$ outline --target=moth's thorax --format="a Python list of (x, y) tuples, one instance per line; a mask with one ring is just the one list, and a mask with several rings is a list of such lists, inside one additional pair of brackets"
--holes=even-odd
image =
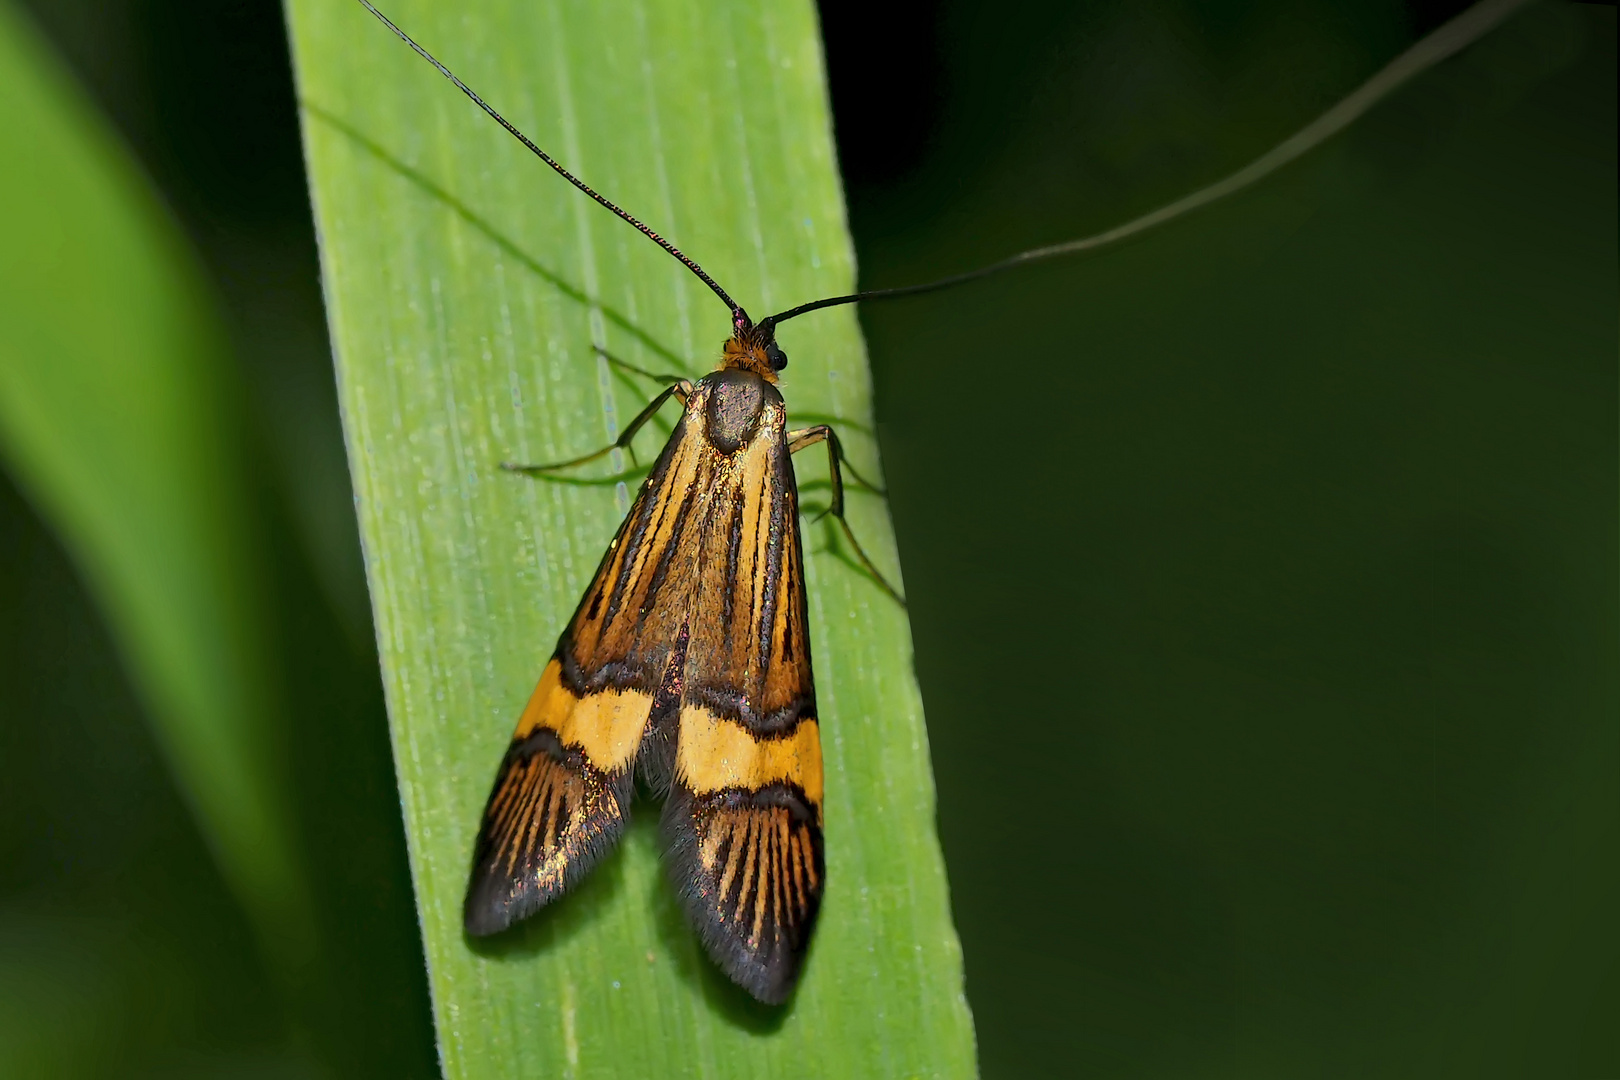
[(772, 406), (778, 414), (784, 399), (765, 377), (748, 370), (728, 368), (710, 374), (701, 381), (705, 427), (711, 445), (724, 454), (732, 454), (751, 441), (760, 428), (762, 418)]

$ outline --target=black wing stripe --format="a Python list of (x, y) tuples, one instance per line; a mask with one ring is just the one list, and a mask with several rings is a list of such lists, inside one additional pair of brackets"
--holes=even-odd
[[(790, 494), (793, 490), (791, 475), (774, 478), (783, 492), (783, 496), (771, 501), (767, 550), (764, 570), (755, 586), (761, 593), (758, 633), (759, 650), (758, 677), (762, 686), (769, 671), (774, 650), (774, 629), (781, 582), (784, 576), (783, 556), (784, 552), (783, 533), (786, 526), (796, 527), (798, 523), (786, 521), (787, 510), (796, 503)], [(784, 454), (778, 472), (789, 468)], [(768, 476), (763, 482), (768, 488), (773, 478)]]
[[(672, 509), (671, 502), (665, 491), (683, 456), (689, 449), (685, 446), (688, 417), (677, 426), (653, 470), (638, 493), (634, 528), (625, 531), (618, 555), (619, 565), (603, 623), (604, 635), (612, 628), (622, 605), (626, 591), (633, 582), (639, 579), (648, 553), (644, 550), (649, 534), (655, 539), (661, 534), (663, 522)], [(681, 539), (680, 529), (676, 529), (667, 534), (666, 545), (671, 548), (678, 547)]]
[(734, 629), (738, 574), (747, 512), (747, 501), (742, 490), (738, 488), (730, 501), (730, 511), (727, 533), (726, 556), (727, 562), (725, 580), (729, 586), (723, 590), (723, 624), (725, 629), (724, 646), (727, 654), (734, 650)]
[(646, 616), (654, 607), (655, 598), (663, 587), (674, 559), (684, 549), (682, 542), (693, 507), (698, 501), (698, 488), (694, 486), (686, 491), (682, 497), (676, 517), (648, 585), (638, 612), (638, 621), (644, 621)]

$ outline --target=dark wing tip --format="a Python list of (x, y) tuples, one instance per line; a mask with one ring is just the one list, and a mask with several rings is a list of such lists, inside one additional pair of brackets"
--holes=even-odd
[(796, 988), (804, 955), (802, 950), (782, 952), (762, 960), (733, 937), (717, 934), (718, 940), (706, 934), (704, 938), (708, 954), (729, 978), (762, 1004), (774, 1006), (784, 1005)]
[(605, 774), (590, 765), (579, 752), (564, 749), (549, 730), (512, 743), (503, 762), (484, 812), (463, 907), (463, 926), (469, 935), (482, 937), (502, 932), (570, 891), (614, 845), (622, 834), (633, 781), (628, 772), (618, 776)]
[(543, 880), (533, 872), (508, 873), (490, 857), (478, 862), (472, 872), (463, 906), (463, 925), (468, 936), (483, 937), (498, 934), (532, 915), (564, 894), (584, 871), (579, 870), (561, 879)]
[(474, 870), (463, 906), (463, 925), (467, 934), (477, 937), (489, 936), (500, 933), (545, 904), (544, 899), (532, 904), (517, 903), (512, 895), (514, 882), (489, 873), (483, 866)]
[(788, 785), (775, 785), (759, 791), (727, 791), (698, 797), (677, 782), (666, 804), (664, 818), (668, 870), (692, 925), (711, 959), (727, 976), (763, 1004), (781, 1005), (795, 990), (816, 921), (825, 878), (821, 831), (805, 799)]

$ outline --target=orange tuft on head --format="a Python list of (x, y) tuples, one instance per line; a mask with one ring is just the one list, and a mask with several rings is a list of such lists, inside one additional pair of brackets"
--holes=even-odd
[(724, 343), (721, 370), (738, 369), (752, 372), (775, 384), (778, 374), (787, 364), (787, 356), (774, 341), (774, 326), (768, 321), (755, 325), (740, 314), (734, 320), (734, 335)]
[(739, 340), (735, 337), (725, 341), (721, 369), (740, 369), (750, 371), (763, 377), (772, 383), (776, 382), (776, 374), (769, 362), (763, 349), (754, 343)]

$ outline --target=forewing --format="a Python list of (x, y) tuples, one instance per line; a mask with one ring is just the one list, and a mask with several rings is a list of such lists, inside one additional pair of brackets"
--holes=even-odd
[(503, 761), (483, 815), (464, 910), (467, 932), (478, 935), (500, 932), (568, 891), (617, 842), (627, 818), (638, 754), (664, 755), (678, 704), (686, 603), (697, 567), (705, 460), (700, 410), (688, 409), (638, 494), (526, 706)]
[(757, 436), (715, 476), (700, 527), (696, 586), (689, 610), (673, 784), (663, 817), (672, 875), (691, 921), (712, 958), (730, 977), (763, 1002), (778, 1003), (791, 994), (817, 917), (825, 876), (822, 833), (822, 766), (810, 660), (796, 489), (785, 443), (785, 416), (778, 400), (768, 405)]

